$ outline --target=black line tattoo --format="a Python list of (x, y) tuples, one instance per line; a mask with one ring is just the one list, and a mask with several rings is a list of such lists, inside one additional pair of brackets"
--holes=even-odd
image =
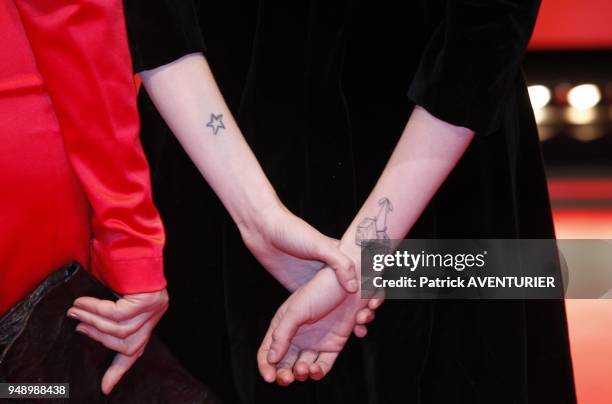
[(356, 232), (355, 241), (358, 246), (379, 250), (382, 249), (386, 251), (390, 249), (390, 239), (387, 232), (387, 218), (389, 213), (393, 211), (393, 207), (389, 199), (383, 196), (378, 202), (380, 208), (376, 216), (372, 217), (367, 217), (358, 224)]
[(217, 134), (220, 129), (225, 129), (225, 126), (222, 119), (224, 114), (220, 114), (216, 115), (212, 113), (211, 112), (210, 120), (206, 125), (206, 127), (210, 127), (212, 130), (214, 135), (218, 135)]

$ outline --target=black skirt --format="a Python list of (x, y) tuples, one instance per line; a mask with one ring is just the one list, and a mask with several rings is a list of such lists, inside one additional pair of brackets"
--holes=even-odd
[[(554, 230), (536, 128), (520, 66), (537, 13), (538, 1), (340, 1), (202, 1), (195, 4), (181, 0), (158, 2), (165, 12), (153, 12), (145, 0), (125, 0), (136, 70), (153, 68), (188, 53), (203, 51), (241, 128), (285, 205), (324, 233), (339, 238), (378, 179), (416, 103), (443, 120), (476, 130), (475, 140), (408, 235), (415, 238), (554, 238)], [(154, 195), (167, 229), (166, 268), (172, 304), (159, 329), (163, 339), (186, 366), (228, 402), (255, 403), (574, 403), (575, 397), (564, 306), (563, 301), (388, 301), (381, 307), (366, 339), (350, 341), (331, 373), (321, 382), (294, 383), (289, 389), (266, 384), (257, 373), (255, 353), (273, 313), (288, 295), (246, 250), (233, 223), (143, 92), (140, 96), (143, 142), (152, 167)], [(186, 35), (151, 46), (157, 36), (146, 34), (152, 26)]]

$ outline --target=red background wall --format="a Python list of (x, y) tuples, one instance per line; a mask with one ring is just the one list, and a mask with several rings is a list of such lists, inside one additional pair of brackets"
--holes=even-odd
[(612, 49), (612, 0), (543, 0), (538, 21), (531, 44), (531, 49), (558, 49), (607, 48)]

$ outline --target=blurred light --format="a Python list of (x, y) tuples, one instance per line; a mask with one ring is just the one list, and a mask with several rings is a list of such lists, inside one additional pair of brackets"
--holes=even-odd
[(567, 96), (572, 87), (571, 84), (567, 83), (560, 83), (554, 87), (554, 101), (559, 105), (566, 105), (567, 103)]
[(546, 119), (546, 114), (544, 109), (542, 108), (537, 108), (539, 109), (534, 109), (534, 113), (535, 119), (537, 124), (540, 125), (544, 123)]
[(546, 86), (542, 85), (533, 85), (528, 87), (529, 96), (533, 108), (537, 110), (546, 106), (550, 102), (551, 98), (551, 92)]
[(572, 137), (579, 141), (584, 143), (588, 142), (593, 141), (602, 137), (605, 135), (605, 131), (598, 127), (593, 125), (582, 125), (574, 128), (572, 132)]
[(583, 125), (592, 123), (596, 120), (597, 114), (595, 109), (583, 109), (572, 107), (567, 107), (564, 112), (566, 121), (572, 124), (579, 125)]
[(575, 108), (585, 110), (593, 107), (599, 103), (601, 99), (601, 93), (599, 89), (596, 85), (590, 84), (584, 84), (573, 87), (569, 92), (568, 95), (568, 101), (571, 106)]
[(538, 126), (538, 130), (539, 140), (542, 141), (542, 142), (554, 137), (558, 132), (557, 128), (554, 127), (549, 125)]

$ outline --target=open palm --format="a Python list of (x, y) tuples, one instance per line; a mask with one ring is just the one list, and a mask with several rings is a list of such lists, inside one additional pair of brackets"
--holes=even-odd
[[(357, 322), (373, 320), (373, 310), (368, 309), (368, 300), (360, 298), (359, 294), (346, 294), (338, 284), (333, 273), (328, 267), (318, 273), (313, 279), (289, 297), (277, 311), (258, 351), (258, 365), (263, 378), (269, 382), (275, 381), (284, 385), (291, 383), (294, 379), (303, 380), (309, 377), (316, 380), (325, 376), (331, 369), (336, 359), (348, 340)], [(359, 313), (363, 313), (363, 318), (359, 319)]]

